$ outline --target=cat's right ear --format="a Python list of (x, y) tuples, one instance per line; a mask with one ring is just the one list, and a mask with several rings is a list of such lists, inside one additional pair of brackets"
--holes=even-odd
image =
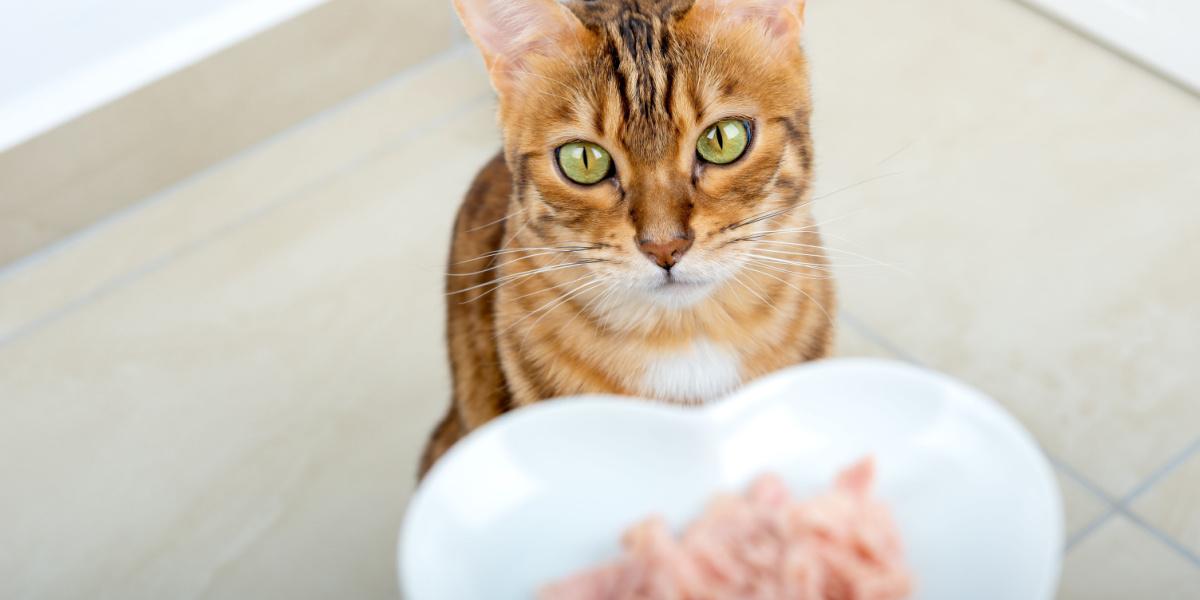
[(556, 0), (454, 0), (455, 7), (469, 35), (481, 51), (495, 87), (504, 96), (527, 71), (526, 63), (532, 56), (555, 49), (568, 38), (583, 31), (582, 23), (564, 6)]
[(696, 0), (691, 11), (707, 19), (715, 26), (740, 24), (748, 22), (758, 23), (762, 27), (768, 38), (782, 43), (786, 46), (794, 46), (799, 40), (800, 34), (804, 27), (805, 0)]

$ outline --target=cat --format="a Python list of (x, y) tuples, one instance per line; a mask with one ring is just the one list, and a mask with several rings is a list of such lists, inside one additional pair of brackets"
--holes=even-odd
[(813, 157), (807, 60), (800, 44), (805, 0), (455, 0), (455, 8), (483, 56), (498, 97), (504, 149), (477, 176), (460, 208), (454, 230), (447, 284), (448, 340), (453, 379), (452, 407), (430, 437), (420, 465), (422, 475), (458, 439), (503, 413), (547, 398), (587, 393), (611, 393), (694, 405), (720, 398), (750, 380), (787, 366), (829, 355), (833, 341), (835, 293), (829, 265), (810, 209)]

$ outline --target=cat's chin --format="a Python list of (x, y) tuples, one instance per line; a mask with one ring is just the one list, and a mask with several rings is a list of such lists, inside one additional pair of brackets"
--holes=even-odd
[(716, 282), (688, 280), (675, 278), (669, 279), (665, 278), (644, 290), (644, 295), (653, 303), (666, 308), (679, 309), (694, 306), (710, 296), (716, 288)]

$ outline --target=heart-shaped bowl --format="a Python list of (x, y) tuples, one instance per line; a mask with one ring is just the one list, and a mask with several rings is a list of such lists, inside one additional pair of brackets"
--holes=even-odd
[(754, 383), (728, 399), (704, 408), (683, 408), (613, 397), (584, 397), (546, 402), (502, 416), (460, 442), (434, 467), (411, 500), (398, 544), (401, 587), (407, 600), (529, 600), (543, 584), (618, 557), (621, 531), (651, 514), (662, 514), (677, 532), (700, 513), (715, 492), (743, 490), (758, 474), (778, 472), (798, 498), (829, 489), (837, 472), (869, 454), (877, 459), (877, 494), (890, 506), (899, 525), (917, 587), (915, 598), (929, 600), (1050, 600), (1056, 588), (1062, 541), (1061, 503), (1050, 466), (1029, 434), (995, 402), (967, 386), (935, 372), (888, 361), (853, 359), (814, 363), (789, 369)]

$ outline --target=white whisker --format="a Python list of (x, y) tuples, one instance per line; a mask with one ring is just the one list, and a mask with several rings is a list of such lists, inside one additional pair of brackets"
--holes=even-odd
[(745, 237), (734, 241), (743, 241), (756, 239), (761, 236), (806, 233), (814, 233), (817, 225), (808, 226), (780, 229), (763, 231), (748, 235)]
[(568, 253), (599, 249), (599, 246), (559, 246), (557, 247), (533, 247), (515, 248), (492, 251), (471, 259), (465, 260), (454, 264), (462, 264), (477, 261), (483, 259), (524, 252), (537, 252), (541, 251), (551, 253)]
[[(853, 263), (831, 262), (825, 265), (826, 267), (848, 268), (871, 267), (890, 267), (891, 265), (865, 258), (863, 259), (869, 261), (865, 263)], [(771, 248), (756, 248), (754, 252), (766, 252), (783, 256), (794, 256), (814, 258), (824, 258), (829, 259), (826, 255), (770, 249)]]
[(771, 302), (757, 291), (752, 288), (740, 279), (738, 276), (734, 275), (733, 280), (741, 285), (765, 304), (775, 310), (779, 309)]
[(802, 289), (783, 279), (770, 273), (759, 271), (747, 265), (747, 269), (775, 279), (793, 289), (806, 297), (809, 301), (813, 302), (826, 317), (831, 326), (835, 325), (833, 318), (823, 305)]
[(570, 326), (581, 313), (589, 313), (593, 305), (603, 298), (610, 294), (615, 287), (614, 283), (607, 282), (602, 291), (588, 302), (568, 320), (568, 322), (561, 328), (565, 330), (570, 327)]
[(477, 226), (473, 228), (466, 230), (469, 234), (504, 222), (509, 219), (524, 213), (525, 209), (521, 209), (512, 213), (508, 214), (501, 218), (491, 222)]
[(462, 277), (482, 274), (497, 270), (505, 266), (540, 256), (558, 254), (558, 252), (537, 252), (539, 253), (529, 254), (500, 263), (486, 269), (471, 272), (453, 273), (447, 273), (447, 276), (454, 277)]
[(822, 275), (814, 275), (810, 273), (806, 273), (799, 270), (757, 260), (751, 259), (750, 262), (759, 268), (767, 269), (776, 272), (785, 274), (792, 277), (809, 280), (833, 280), (835, 277), (832, 271), (821, 271), (828, 274)]
[(902, 174), (897, 172), (893, 172), (874, 176), (809, 199), (791, 206), (769, 210), (735, 223), (726, 227), (725, 230), (735, 230), (756, 223), (776, 218), (812, 205), (817, 201), (826, 199), (859, 186), (881, 179)]
[[(500, 278), (451, 292), (447, 295), (457, 295), (485, 287), (495, 285), (497, 290), (502, 285), (523, 279), (550, 272), (578, 267), (599, 262), (605, 262), (601, 259), (588, 259), (586, 260), (563, 264), (558, 264), (541, 267), (513, 274)], [(483, 294), (491, 293), (494, 289)]]
[(534, 291), (511, 298), (507, 299), (510, 302), (530, 297), (547, 291), (550, 289), (554, 289), (572, 285), (589, 278), (594, 277), (594, 275), (588, 274), (566, 282), (553, 284), (548, 288), (544, 287)]
[(819, 200), (826, 199), (833, 196), (869, 183), (883, 179), (903, 174), (900, 172), (890, 172), (867, 178), (858, 182), (838, 188), (830, 192), (815, 197), (808, 202), (815, 202)]
[[(527, 218), (523, 218), (521, 227), (517, 231), (510, 236), (501, 244), (500, 249), (501, 250), (507, 249), (511, 243), (517, 239), (528, 227), (531, 221)], [(525, 216), (521, 213), (520, 214), (516, 214), (513, 216)]]
[(766, 252), (774, 254), (809, 257), (816, 258), (827, 258), (826, 254), (801, 252), (797, 251), (781, 250), (769, 248), (760, 248), (754, 248), (754, 252)]
[(780, 258), (776, 257), (760, 255), (752, 253), (743, 253), (743, 256), (767, 262), (790, 265), (824, 271), (832, 271), (832, 269), (828, 264), (806, 262)]
[(571, 291), (533, 311), (526, 315), (503, 330), (498, 335), (505, 333), (531, 317), (541, 314), (530, 326), (526, 332), (526, 338), (546, 316), (562, 305), (581, 294), (585, 291), (605, 282), (601, 277), (594, 277), (593, 279), (578, 286)]
[(882, 266), (892, 266), (867, 256), (850, 251), (826, 245), (811, 244), (778, 240), (761, 239), (763, 240), (756, 240), (758, 244), (768, 244), (792, 247), (798, 247), (843, 254), (864, 260), (876, 263)]

